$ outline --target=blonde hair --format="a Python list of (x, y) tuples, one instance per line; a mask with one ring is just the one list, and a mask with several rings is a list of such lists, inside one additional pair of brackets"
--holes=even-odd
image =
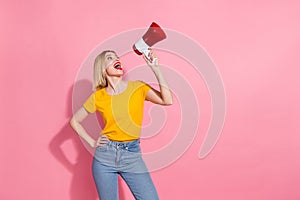
[(104, 65), (105, 57), (106, 53), (112, 52), (112, 53), (116, 54), (115, 51), (111, 50), (106, 50), (102, 52), (95, 58), (94, 65), (94, 77), (93, 88), (94, 90), (101, 89), (107, 87), (106, 71), (106, 69)]

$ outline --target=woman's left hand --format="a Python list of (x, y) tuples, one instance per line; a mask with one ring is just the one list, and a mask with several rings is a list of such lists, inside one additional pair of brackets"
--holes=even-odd
[(149, 54), (150, 61), (143, 53), (143, 57), (147, 64), (147, 65), (153, 69), (158, 68), (158, 60), (157, 56), (156, 56), (151, 48), (149, 48), (150, 51)]

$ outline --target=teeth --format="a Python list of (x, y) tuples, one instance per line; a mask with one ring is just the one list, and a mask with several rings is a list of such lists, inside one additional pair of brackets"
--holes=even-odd
[(118, 62), (116, 63), (115, 63), (114, 67), (116, 68), (120, 68), (121, 66), (119, 62)]

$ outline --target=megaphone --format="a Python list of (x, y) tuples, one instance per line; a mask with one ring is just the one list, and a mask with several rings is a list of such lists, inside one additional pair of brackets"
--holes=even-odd
[(133, 46), (133, 49), (136, 54), (140, 55), (144, 54), (148, 60), (150, 60), (149, 55), (148, 55), (150, 51), (148, 48), (152, 46), (158, 42), (166, 38), (166, 34), (165, 33), (157, 23), (153, 22), (152, 23), (147, 31), (142, 37), (142, 38), (137, 41)]

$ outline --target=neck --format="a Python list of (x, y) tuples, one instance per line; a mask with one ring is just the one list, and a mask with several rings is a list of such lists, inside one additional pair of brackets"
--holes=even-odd
[(120, 87), (122, 87), (122, 86), (124, 82), (121, 77), (107, 77), (107, 80), (108, 84), (107, 89), (110, 91), (117, 92)]

